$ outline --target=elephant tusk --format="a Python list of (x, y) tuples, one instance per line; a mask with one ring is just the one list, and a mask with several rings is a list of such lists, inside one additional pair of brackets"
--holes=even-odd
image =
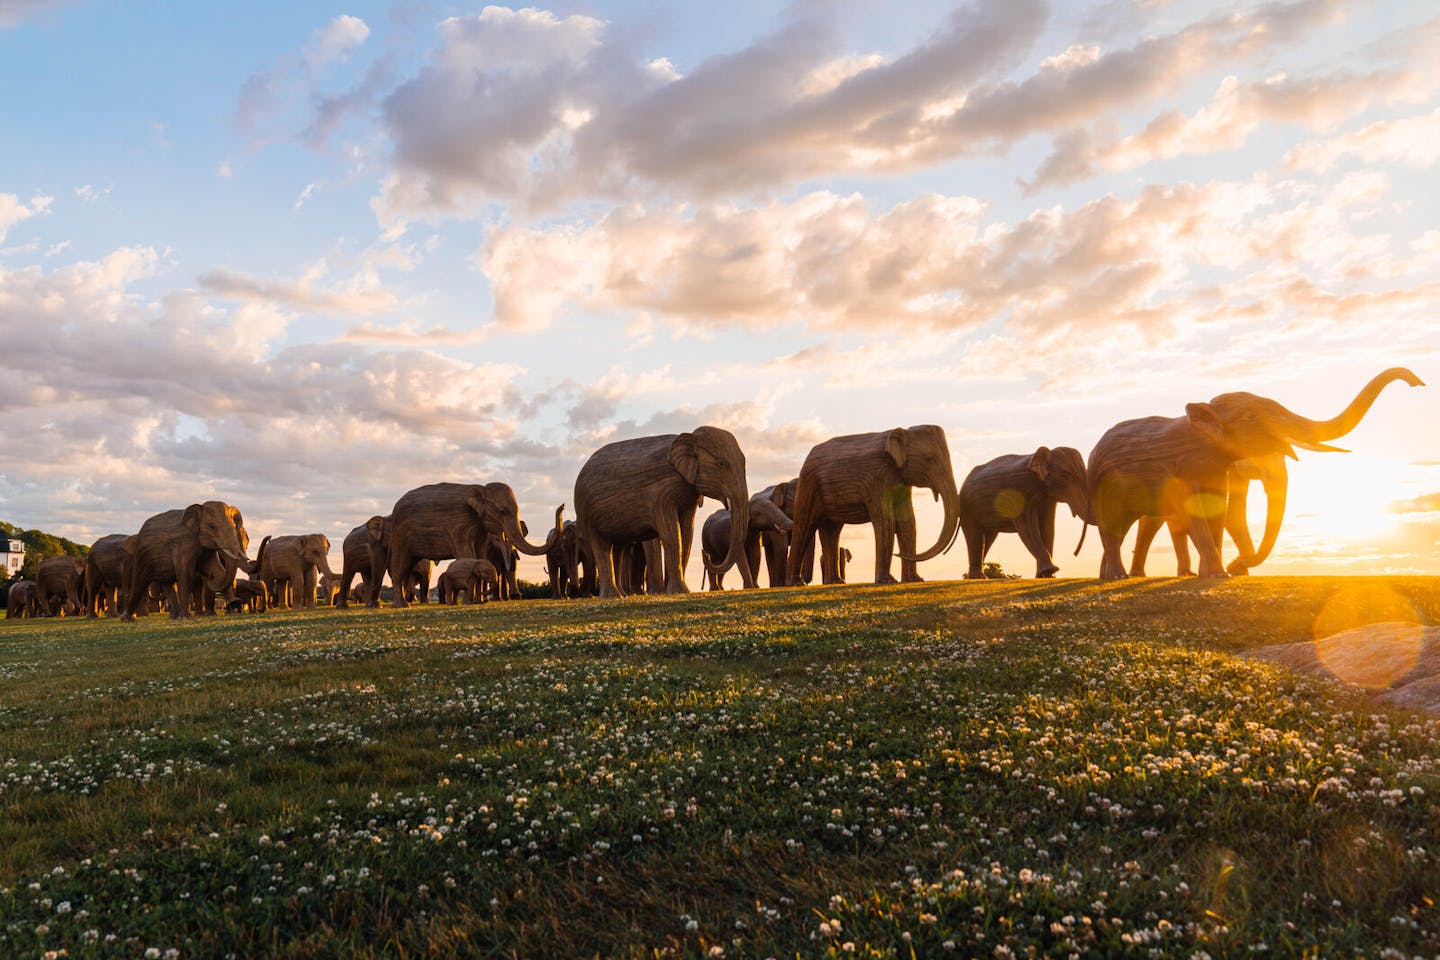
[(1321, 442), (1316, 442), (1301, 440), (1292, 441), (1295, 446), (1305, 450), (1317, 452), (1330, 452), (1345, 453), (1352, 452), (1347, 449)]

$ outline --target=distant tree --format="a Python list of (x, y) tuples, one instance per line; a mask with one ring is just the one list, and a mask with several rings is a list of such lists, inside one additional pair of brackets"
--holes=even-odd
[(982, 568), (982, 573), (986, 579), (1021, 579), (1020, 575), (1006, 573), (999, 562), (987, 561)]
[(517, 584), (521, 599), (548, 599), (552, 597), (552, 591), (549, 583), (537, 583), (517, 578)]
[(21, 570), (15, 579), (34, 579), (40, 563), (47, 558), (64, 555), (86, 556), (90, 550), (87, 546), (38, 530), (24, 530), (12, 524), (0, 522), (0, 535), (21, 540), (25, 543), (26, 553)]

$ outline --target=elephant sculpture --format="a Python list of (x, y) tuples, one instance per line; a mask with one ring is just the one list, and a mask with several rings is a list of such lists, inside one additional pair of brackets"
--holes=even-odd
[[(497, 595), (499, 599), (508, 600), (520, 598), (518, 583), (518, 552), (503, 535), (491, 535), (487, 538), (481, 556), (493, 565), (499, 578), (499, 590)], [(528, 536), (528, 527), (521, 521), (521, 531), (523, 536)]]
[[(786, 582), (798, 585), (805, 551), (797, 547), (819, 534), (822, 552), (822, 577), (825, 583), (838, 582), (839, 533), (846, 523), (872, 523), (875, 541), (875, 583), (894, 583), (891, 566), (895, 544), (898, 539), (902, 582), (920, 581), (916, 565), (948, 550), (958, 532), (959, 501), (944, 429), (932, 424), (833, 438), (816, 445), (807, 456), (800, 472)], [(927, 487), (944, 506), (942, 529), (933, 547), (916, 554), (916, 530), (911, 494), (913, 486)]]
[[(786, 569), (792, 540), (790, 532), (774, 529), (761, 532), (761, 545), (770, 587), (783, 586), (787, 582)], [(766, 487), (756, 495), (771, 500), (793, 524), (796, 495), (798, 491), (798, 477)], [(809, 583), (813, 574), (814, 552), (814, 538), (806, 546), (806, 552), (801, 565), (801, 582)]]
[(1053, 559), (1056, 506), (1062, 501), (1083, 522), (1081, 544), (1091, 519), (1086, 465), (1079, 451), (1070, 447), (1040, 447), (1032, 454), (1004, 455), (972, 469), (960, 487), (961, 526), (966, 541), (969, 564), (965, 579), (983, 579), (983, 560), (1000, 533), (1018, 533), (1021, 542), (1036, 560), (1036, 578), (1052, 578), (1059, 570)]
[[(752, 571), (759, 571), (763, 535), (774, 533), (785, 538), (793, 528), (793, 520), (782, 511), (787, 491), (784, 484), (767, 488), (768, 494), (762, 491), (749, 499), (748, 526), (745, 536), (745, 557)], [(723, 579), (728, 567), (721, 562), (731, 538), (731, 513), (727, 510), (721, 509), (710, 515), (703, 524), (701, 534), (702, 557), (705, 559), (710, 590), (723, 590)], [(776, 567), (771, 567), (771, 585), (776, 582)], [(783, 569), (784, 553), (777, 569)]]
[(553, 599), (572, 598), (594, 595), (596, 574), (593, 560), (586, 545), (580, 538), (577, 525), (574, 521), (565, 521), (556, 544), (546, 555), (546, 571), (548, 575)]
[[(361, 579), (360, 589), (364, 592), (366, 607), (379, 607), (380, 591), (388, 566), (392, 517), (376, 515), (351, 530), (342, 544), (342, 569), (336, 606), (347, 608), (356, 593), (352, 584), (357, 574)], [(407, 591), (407, 599), (413, 599), (418, 591), (421, 598), (427, 593), (430, 575), (430, 560), (419, 560), (412, 569), (409, 581), (401, 587)]]
[(454, 604), (463, 596), (468, 604), (486, 603), (487, 594), (498, 597), (501, 585), (501, 578), (495, 566), (489, 560), (474, 558), (455, 559), (440, 576), (438, 582), (440, 603)]
[(10, 585), (7, 594), (7, 604), (6, 619), (15, 619), (40, 616), (40, 609), (36, 581), (26, 579), (17, 581)]
[(63, 614), (78, 615), (83, 608), (82, 597), (86, 563), (83, 557), (71, 555), (63, 555), (44, 559), (40, 562), (35, 579), (39, 604), (43, 615), (55, 615), (56, 600), (60, 601), (58, 611)]
[(85, 577), (86, 617), (97, 618), (105, 614), (119, 616), (120, 595), (124, 580), (124, 568), (128, 555), (123, 546), (129, 535), (123, 534), (112, 534), (100, 538), (93, 543), (86, 558)]
[(555, 544), (562, 521), (563, 505), (556, 510), (555, 527), (542, 545), (529, 543), (521, 532), (518, 504), (510, 485), (500, 482), (485, 484), (438, 483), (420, 487), (406, 493), (397, 501), (391, 515), (391, 538), (388, 566), (392, 581), (396, 585), (394, 607), (409, 605), (402, 586), (416, 561), (482, 557), (488, 535), (503, 534), (515, 548), (529, 556), (543, 555)]
[(261, 613), (267, 611), (269, 604), (269, 591), (264, 581), (260, 579), (235, 580), (233, 591), (233, 597), (227, 604), (227, 610), (238, 612), (243, 609), (256, 613)]
[[(1260, 564), (1273, 549), (1283, 518), (1288, 479), (1283, 459), (1295, 456), (1295, 447), (1328, 453), (1340, 450), (1326, 442), (1353, 431), (1385, 386), (1399, 379), (1415, 387), (1424, 384), (1407, 368), (1391, 368), (1374, 377), (1338, 416), (1318, 422), (1295, 414), (1274, 400), (1242, 392), (1222, 394), (1205, 403), (1190, 403), (1184, 417), (1151, 417), (1117, 423), (1101, 437), (1088, 460), (1091, 504), (1104, 549), (1100, 573), (1102, 579), (1126, 578), (1120, 547), (1131, 526), (1146, 516), (1185, 530), (1199, 554), (1199, 577), (1226, 577), (1220, 550), (1224, 531), (1229, 530), (1240, 554), (1229, 572), (1238, 573)], [(1258, 550), (1253, 546), (1245, 517), (1247, 470), (1231, 469), (1243, 461), (1265, 465), (1267, 508), (1265, 532)]]
[(317, 571), (328, 578), (335, 576), (328, 564), (330, 540), (322, 533), (279, 536), (272, 539), (260, 570), (260, 578), (264, 581), (277, 607), (288, 608), (292, 606), (292, 596), (298, 596), (298, 605), (304, 609), (314, 609), (316, 602)]
[(150, 587), (157, 584), (169, 597), (171, 618), (188, 617), (191, 613), (195, 581), (202, 577), (206, 561), (218, 555), (233, 581), (235, 570), (248, 563), (246, 555), (249, 541), (240, 512), (234, 507), (221, 501), (207, 501), (152, 516), (124, 544), (130, 559), (126, 564), (125, 601), (122, 621), (132, 622), (143, 605)]
[(658, 539), (658, 562), (646, 566), (662, 573), (665, 593), (688, 593), (683, 574), (693, 536), (695, 511), (704, 495), (718, 499), (733, 512), (732, 536), (723, 562), (738, 564), (747, 588), (755, 585), (753, 574), (744, 558), (744, 537), (748, 524), (748, 499), (744, 456), (730, 431), (704, 425), (691, 432), (617, 441), (598, 449), (582, 466), (575, 483), (576, 522), (596, 562), (599, 597), (618, 597), (615, 546)]

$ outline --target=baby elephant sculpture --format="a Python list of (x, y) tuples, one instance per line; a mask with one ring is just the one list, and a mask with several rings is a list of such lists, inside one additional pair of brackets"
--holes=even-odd
[(6, 619), (14, 618), (35, 617), (39, 615), (40, 609), (36, 583), (32, 580), (19, 580), (10, 585), (7, 596), (7, 604)]
[(452, 562), (439, 579), (440, 603), (455, 604), (462, 595), (468, 604), (486, 603), (487, 594), (499, 597), (500, 577), (495, 565), (486, 559), (462, 558)]
[[(749, 499), (749, 521), (744, 544), (745, 556), (752, 572), (759, 570), (763, 534), (777, 533), (783, 537), (793, 529), (793, 520), (782, 511), (786, 493), (784, 484), (769, 488), (770, 495), (757, 494)], [(723, 579), (731, 564), (723, 562), (731, 536), (731, 515), (729, 510), (721, 509), (708, 517), (702, 527), (701, 546), (711, 590), (723, 590)]]
[(1000, 533), (1016, 533), (1037, 562), (1036, 578), (1051, 578), (1059, 571), (1053, 559), (1056, 505), (1064, 501), (1072, 513), (1088, 526), (1082, 529), (1081, 545), (1091, 520), (1085, 463), (1078, 450), (1068, 447), (1040, 447), (1032, 454), (1000, 456), (971, 470), (960, 489), (960, 524), (966, 540), (969, 564), (965, 579), (983, 579), (983, 560)]

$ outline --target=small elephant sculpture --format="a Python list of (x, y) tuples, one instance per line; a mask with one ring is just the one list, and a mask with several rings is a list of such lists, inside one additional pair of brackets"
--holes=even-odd
[(26, 579), (13, 582), (8, 589), (6, 619), (33, 618), (40, 615), (40, 607), (36, 582), (33, 580)]
[(453, 561), (439, 577), (439, 599), (441, 603), (454, 604), (463, 596), (468, 604), (485, 604), (488, 595), (498, 597), (501, 586), (500, 573), (490, 561), (477, 558), (461, 558)]
[(330, 541), (322, 532), (309, 534), (277, 536), (272, 538), (260, 571), (260, 578), (265, 581), (276, 606), (283, 609), (292, 607), (298, 597), (298, 605), (304, 609), (313, 609), (316, 603), (316, 589), (319, 574), (329, 579), (336, 576), (328, 565)]
[(84, 583), (87, 617), (97, 618), (103, 615), (118, 616), (120, 595), (124, 582), (124, 569), (128, 556), (123, 546), (129, 535), (125, 534), (112, 534), (98, 539), (91, 546), (86, 559)]
[(80, 613), (86, 563), (83, 557), (68, 555), (45, 558), (40, 562), (35, 579), (39, 604), (43, 615), (75, 615)]
[(546, 569), (553, 599), (595, 596), (595, 567), (587, 546), (579, 536), (578, 528), (574, 521), (564, 521), (558, 542), (546, 555)]
[[(762, 549), (762, 537), (770, 532), (786, 537), (794, 527), (793, 520), (782, 511), (787, 492), (784, 484), (767, 488), (769, 493), (759, 493), (749, 499), (748, 526), (745, 537), (745, 557), (752, 571), (758, 571)], [(711, 590), (723, 590), (723, 579), (729, 565), (722, 561), (731, 537), (731, 512), (722, 508), (707, 518), (701, 530), (701, 547)], [(772, 586), (775, 581), (772, 567)]]
[[(833, 438), (816, 445), (807, 456), (800, 471), (790, 552), (787, 567), (787, 582), (798, 586), (805, 551), (798, 548), (819, 533), (822, 552), (822, 576), (825, 583), (837, 583), (839, 574), (832, 560), (838, 557), (840, 531), (846, 523), (872, 523), (876, 542), (875, 583), (894, 583), (890, 565), (898, 539), (902, 582), (920, 581), (916, 565), (948, 549), (958, 532), (959, 502), (945, 432), (938, 425), (921, 426)], [(916, 529), (910, 490), (915, 486), (927, 487), (945, 504), (942, 529), (934, 545), (921, 553), (916, 553)]]
[(1052, 578), (1059, 570), (1053, 559), (1056, 507), (1061, 501), (1088, 526), (1082, 528), (1081, 545), (1091, 520), (1087, 475), (1082, 454), (1072, 447), (1040, 447), (1032, 454), (1004, 455), (972, 469), (960, 488), (961, 528), (966, 540), (969, 564), (965, 579), (983, 579), (983, 560), (1000, 533), (1015, 533), (1036, 560), (1036, 578)]

